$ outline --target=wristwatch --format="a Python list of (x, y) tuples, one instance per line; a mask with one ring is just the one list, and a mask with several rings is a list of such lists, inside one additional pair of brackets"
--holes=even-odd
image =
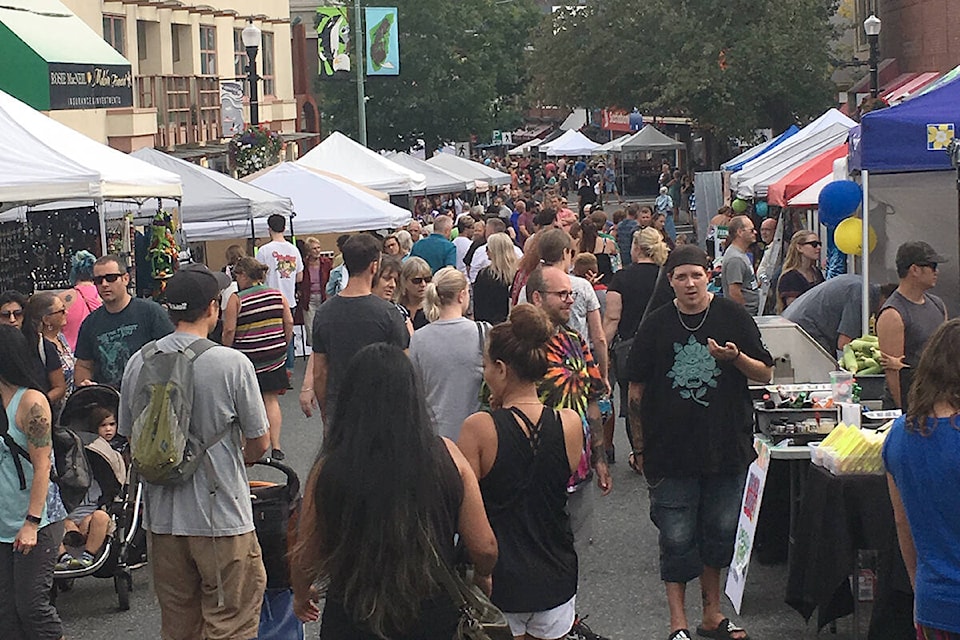
[(42, 520), (41, 517), (35, 516), (28, 513), (25, 517), (25, 522), (27, 522), (36, 525), (40, 525)]

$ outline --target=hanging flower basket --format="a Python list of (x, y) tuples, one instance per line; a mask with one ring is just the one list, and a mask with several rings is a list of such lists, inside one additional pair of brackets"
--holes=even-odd
[(283, 144), (280, 134), (260, 125), (247, 127), (242, 131), (234, 135), (229, 142), (228, 148), (231, 165), (236, 169), (239, 177), (244, 177), (279, 162)]

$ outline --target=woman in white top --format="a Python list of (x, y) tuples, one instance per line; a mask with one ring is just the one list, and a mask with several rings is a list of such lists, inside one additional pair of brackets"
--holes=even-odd
[(467, 278), (453, 267), (445, 267), (437, 272), (427, 287), (425, 297), (425, 311), (430, 323), (415, 331), (410, 342), (409, 355), (424, 385), (429, 413), (439, 434), (455, 440), (465, 419), (480, 409), (479, 392), (483, 377), (483, 356), (486, 331), (490, 328), (486, 323), (476, 322), (464, 317), (470, 301)]

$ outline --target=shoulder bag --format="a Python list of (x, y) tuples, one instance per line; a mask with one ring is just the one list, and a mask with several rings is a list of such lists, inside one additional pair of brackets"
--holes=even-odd
[(448, 594), (459, 613), (459, 621), (452, 640), (513, 640), (513, 635), (504, 615), (476, 585), (469, 584), (441, 558), (436, 549), (431, 542), (431, 547), (439, 581)]

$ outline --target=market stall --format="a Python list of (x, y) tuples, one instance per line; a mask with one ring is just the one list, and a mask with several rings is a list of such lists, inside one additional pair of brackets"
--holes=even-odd
[(491, 168), (485, 165), (451, 153), (437, 153), (425, 162), (444, 169), (467, 179), (477, 180), (493, 186), (509, 185), (512, 181), (512, 175)]
[(335, 173), (375, 190), (382, 191), (392, 196), (402, 196), (423, 193), (427, 186), (426, 178), (423, 174), (409, 169), (377, 153), (358, 143), (341, 133), (336, 131), (295, 162), (304, 167)]
[(423, 174), (426, 180), (426, 187), (424, 195), (459, 193), (465, 191), (475, 189), (475, 181), (458, 175), (445, 169), (433, 165), (405, 153), (393, 152), (385, 155), (390, 160), (413, 171)]
[(721, 170), (732, 173), (740, 171), (747, 162), (751, 161), (772, 150), (800, 131), (799, 127), (792, 125), (777, 136), (754, 146), (741, 153), (721, 166)]
[(557, 157), (564, 156), (582, 156), (589, 155), (600, 146), (598, 143), (594, 142), (578, 131), (572, 129), (566, 131), (558, 138), (549, 143), (543, 144), (540, 147), (541, 153), (545, 153), (549, 156)]
[[(296, 213), (290, 225), (294, 233), (315, 234), (399, 228), (411, 219), (410, 212), (378, 198), (365, 191), (290, 162), (284, 162), (257, 174), (250, 182), (254, 186), (289, 198)], [(247, 220), (219, 222), (196, 222), (183, 224), (184, 233), (190, 241), (201, 241), (250, 237), (250, 224)], [(254, 221), (254, 236), (261, 237), (268, 235), (266, 220), (261, 218)]]
[(625, 140), (619, 143), (622, 158), (620, 163), (621, 179), (620, 192), (625, 195), (628, 193), (655, 196), (657, 192), (657, 179), (661, 168), (660, 163), (669, 153), (672, 158), (671, 166), (680, 167), (680, 151), (686, 148), (683, 143), (664, 134), (652, 125), (648, 124)]

